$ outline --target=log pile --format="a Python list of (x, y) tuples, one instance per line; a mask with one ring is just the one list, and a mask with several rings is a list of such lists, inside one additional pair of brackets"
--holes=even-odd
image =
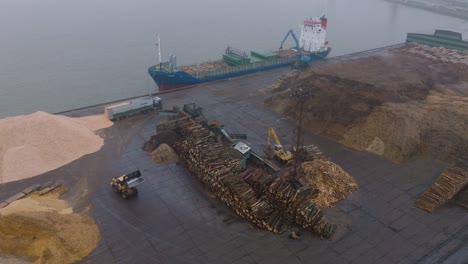
[(266, 173), (259, 169), (256, 170), (256, 171), (247, 175), (244, 179), (257, 193), (259, 195), (265, 195), (268, 199), (273, 207), (283, 215), (290, 222), (297, 224), (319, 236), (322, 238), (331, 238), (337, 226), (327, 223), (324, 219), (321, 210), (314, 205), (313, 198), (316, 194), (316, 192), (310, 189), (302, 191), (295, 190), (286, 179), (288, 177), (275, 177), (270, 174)]
[(239, 160), (231, 158), (222, 152), (226, 151), (222, 145), (216, 141), (216, 136), (204, 127), (197, 125), (181, 128), (181, 133), (184, 139), (175, 144), (175, 149), (186, 166), (224, 203), (233, 209), (238, 215), (259, 227), (275, 233), (282, 233), (289, 227), (291, 222), (299, 225), (323, 238), (331, 238), (335, 230), (336, 226), (325, 221), (321, 212), (310, 199), (312, 195), (311, 191), (297, 192), (284, 178), (278, 178), (260, 169), (242, 169)]
[(417, 198), (415, 202), (415, 206), (426, 211), (431, 212), (436, 208), (440, 206), (450, 199), (464, 187), (468, 184), (468, 157), (465, 155), (460, 158), (454, 165), (448, 167), (434, 183), (429, 189)]
[(301, 191), (294, 189), (288, 181), (284, 178), (278, 178), (268, 188), (266, 195), (273, 203), (276, 208), (284, 213), (286, 219), (301, 226), (305, 229), (308, 230), (322, 238), (330, 239), (334, 233), (337, 226), (326, 222), (320, 209), (316, 207), (311, 198), (314, 196), (314, 192), (310, 189)]
[(259, 227), (264, 228), (276, 233), (283, 232), (286, 228), (286, 222), (280, 214), (274, 210), (267, 199), (258, 195), (250, 185), (244, 181), (244, 177), (259, 172), (252, 170), (244, 170), (240, 165), (239, 160), (226, 158), (223, 153), (225, 150), (222, 144), (216, 142), (215, 137), (210, 131), (198, 125), (195, 125), (190, 127), (184, 128), (181, 132), (185, 139), (175, 144), (175, 148), (188, 168), (224, 203), (233, 209), (238, 215)]
[(304, 160), (310, 161), (318, 159), (325, 159), (325, 157), (321, 151), (317, 146), (313, 145), (303, 146), (304, 154)]

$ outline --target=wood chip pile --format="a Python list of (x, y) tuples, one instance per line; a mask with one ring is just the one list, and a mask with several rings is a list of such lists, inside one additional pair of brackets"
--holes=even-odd
[(357, 189), (357, 185), (353, 177), (343, 170), (340, 166), (328, 160), (322, 159), (314, 159), (314, 160), (301, 163), (301, 172), (298, 179), (303, 184), (317, 191), (312, 200), (317, 206), (327, 207), (336, 202), (343, 199)]
[(324, 221), (322, 213), (309, 199), (311, 194), (307, 192), (299, 193), (291, 187), (289, 183), (281, 178), (277, 178), (259, 169), (243, 169), (240, 165), (239, 160), (233, 159), (224, 154), (225, 150), (223, 145), (217, 142), (214, 134), (205, 128), (198, 125), (182, 128), (181, 132), (184, 139), (175, 144), (175, 149), (180, 158), (193, 173), (224, 203), (233, 209), (238, 215), (259, 227), (275, 233), (282, 233), (290, 226), (290, 222), (296, 223), (323, 238), (331, 238), (336, 227)]
[(464, 154), (454, 165), (448, 167), (434, 183), (429, 189), (417, 198), (415, 202), (415, 206), (426, 211), (431, 212), (436, 208), (440, 206), (450, 199), (468, 184), (468, 155)]

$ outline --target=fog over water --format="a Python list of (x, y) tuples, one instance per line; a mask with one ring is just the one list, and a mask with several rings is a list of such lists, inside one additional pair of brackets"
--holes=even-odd
[(0, 0), (0, 117), (29, 113), (39, 110), (54, 112), (155, 92), (157, 88), (147, 73), (147, 68), (157, 62), (156, 33), (160, 33), (163, 59), (167, 59), (170, 54), (176, 54), (179, 65), (219, 59), (227, 45), (241, 49), (277, 49), (286, 32), (293, 28), (299, 34), (298, 26), (303, 18), (325, 14), (328, 18), (328, 39), (333, 49), (330, 56), (334, 56), (404, 42), (407, 32), (432, 33), (434, 29), (458, 25), (463, 20), (378, 0), (346, 0), (248, 1), (244, 0), (230, 1), (201, 0), (195, 1), (175, 1), (143, 0), (135, 1), (109, 0)]

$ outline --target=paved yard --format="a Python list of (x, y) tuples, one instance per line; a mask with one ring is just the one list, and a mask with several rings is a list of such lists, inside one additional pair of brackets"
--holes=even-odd
[[(91, 204), (91, 212), (101, 231), (102, 239), (99, 245), (83, 263), (332, 263), (468, 263), (468, 212), (450, 203), (430, 214), (413, 207), (414, 199), (430, 185), (443, 170), (445, 165), (431, 160), (420, 159), (404, 164), (396, 164), (369, 153), (355, 151), (326, 138), (310, 134), (306, 135), (305, 142), (317, 145), (328, 157), (354, 176), (360, 189), (334, 206), (324, 210), (327, 220), (338, 224), (338, 230), (331, 241), (322, 240), (306, 232), (300, 241), (288, 240), (287, 234), (277, 235), (255, 228), (241, 219), (219, 201), (211, 198), (193, 175), (183, 167), (175, 164), (161, 165), (154, 162), (140, 149), (144, 142), (155, 133), (155, 124), (161, 118), (154, 113), (125, 120), (99, 132), (105, 139), (105, 144), (101, 150), (44, 175), (23, 181), (0, 185), (0, 198), (4, 198), (34, 183), (60, 179), (71, 189), (67, 196), (79, 210)], [(266, 140), (267, 126), (273, 126), (284, 143), (290, 143), (293, 125), (290, 120), (268, 110), (262, 103), (267, 96), (256, 91), (261, 88), (270, 85), (281, 75), (289, 71), (284, 69), (228, 81), (206, 84), (195, 88), (162, 95), (166, 107), (194, 102), (204, 107), (206, 118), (223, 122), (228, 133), (248, 133), (248, 143), (258, 150)], [(139, 188), (139, 197), (125, 201), (112, 191), (108, 183), (112, 177), (140, 168), (146, 180)], [(100, 113), (102, 106), (68, 113), (68, 115), (79, 115)]]

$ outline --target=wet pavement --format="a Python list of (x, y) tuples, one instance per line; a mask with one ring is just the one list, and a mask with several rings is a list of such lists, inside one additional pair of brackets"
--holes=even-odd
[[(427, 213), (413, 206), (415, 198), (427, 188), (442, 172), (446, 165), (431, 160), (419, 159), (403, 164), (396, 164), (372, 154), (353, 150), (324, 137), (311, 134), (306, 135), (305, 144), (316, 144), (328, 157), (354, 176), (360, 189), (330, 208), (324, 210), (327, 220), (338, 224), (338, 230), (331, 241), (321, 240), (306, 231), (300, 241), (288, 239), (287, 234), (277, 235), (257, 229), (239, 217), (217, 199), (213, 199), (189, 171), (177, 164), (162, 165), (154, 162), (141, 148), (144, 142), (155, 133), (155, 125), (161, 117), (152, 113), (117, 122), (111, 127), (98, 132), (105, 138), (105, 144), (101, 150), (43, 175), (22, 181), (0, 185), (0, 200), (34, 183), (41, 183), (58, 179), (70, 188), (66, 198), (71, 201), (77, 210), (85, 208), (91, 203), (91, 213), (100, 229), (102, 238), (97, 248), (81, 262), (86, 263), (326, 263), (468, 263), (468, 212), (450, 203), (432, 213)], [(221, 121), (229, 133), (244, 133), (248, 135), (247, 143), (257, 150), (266, 142), (267, 127), (273, 126), (281, 140), (286, 146), (290, 141), (294, 122), (265, 108), (262, 103), (268, 95), (256, 91), (272, 84), (282, 75), (288, 73), (287, 68), (230, 80), (201, 85), (195, 88), (161, 95), (166, 108), (193, 102), (202, 106), (207, 119)], [(112, 177), (133, 171), (139, 168), (147, 181), (139, 187), (139, 196), (125, 201), (111, 190), (109, 183)], [(102, 113), (102, 105), (92, 108), (66, 113), (73, 116)]]

